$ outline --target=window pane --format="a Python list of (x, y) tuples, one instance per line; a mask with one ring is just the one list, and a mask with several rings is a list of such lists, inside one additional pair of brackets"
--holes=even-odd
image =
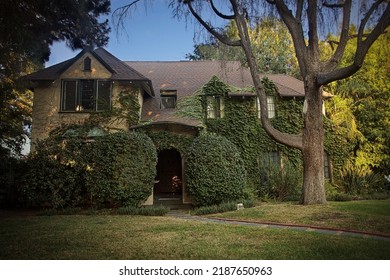
[(79, 111), (83, 111), (88, 110), (86, 111), (94, 110), (94, 98), (94, 80), (81, 80), (80, 83), (80, 105), (81, 105), (78, 109)]
[(267, 96), (267, 104), (268, 108), (267, 106), (268, 112), (268, 118), (274, 118), (275, 116), (275, 109), (274, 98), (271, 96)]
[(208, 96), (206, 97), (207, 107), (207, 118), (214, 118), (216, 117), (215, 106), (215, 98), (212, 96)]
[(63, 81), (62, 101), (62, 106), (61, 110), (64, 111), (74, 111), (76, 110), (76, 106), (77, 86), (77, 81)]
[(224, 117), (224, 111), (225, 107), (224, 98), (222, 97), (218, 97), (219, 103), (219, 117), (222, 118)]
[(279, 166), (280, 168), (281, 162), (279, 152), (275, 151), (271, 152), (265, 152), (263, 155), (262, 161), (263, 165), (268, 166)]
[(172, 96), (165, 96), (163, 97), (162, 95), (161, 100), (161, 109), (174, 108), (176, 107), (176, 98)]
[(98, 81), (97, 101), (97, 109), (98, 111), (102, 111), (109, 110), (111, 106), (111, 82), (107, 81)]

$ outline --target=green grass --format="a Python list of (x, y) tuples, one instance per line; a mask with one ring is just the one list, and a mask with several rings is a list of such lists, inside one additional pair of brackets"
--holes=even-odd
[(296, 203), (261, 203), (261, 205), (256, 207), (239, 211), (230, 212), (212, 215), (218, 217), (237, 219), (248, 221), (284, 223), (302, 225), (310, 225), (322, 227), (327, 227), (339, 229), (355, 230), (376, 233), (386, 234), (390, 235), (390, 200), (370, 200), (366, 201), (329, 202), (325, 205), (315, 205), (303, 206)]
[[(170, 217), (151, 217), (112, 215), (68, 215), (52, 216), (0, 215), (0, 259), (158, 259), (166, 259), (170, 260), (181, 259), (298, 259), (390, 259), (390, 242), (366, 238), (321, 234), (313, 232), (304, 232), (285, 229), (274, 229), (198, 222), (178, 219)], [(369, 210), (376, 213), (378, 210)]]

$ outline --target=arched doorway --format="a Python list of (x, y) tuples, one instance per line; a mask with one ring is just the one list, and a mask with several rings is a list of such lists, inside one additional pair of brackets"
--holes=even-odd
[(183, 192), (182, 179), (182, 159), (180, 154), (177, 150), (173, 149), (169, 149), (167, 150), (163, 150), (158, 153), (157, 174), (154, 188), (154, 205), (161, 205), (182, 204), (182, 196)]

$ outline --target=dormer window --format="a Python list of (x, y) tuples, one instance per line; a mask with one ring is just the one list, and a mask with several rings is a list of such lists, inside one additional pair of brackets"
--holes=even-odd
[(91, 65), (91, 59), (88, 57), (87, 56), (84, 60), (84, 65), (83, 70), (86, 71), (90, 71), (92, 70)]
[(161, 100), (160, 107), (162, 109), (169, 109), (176, 108), (177, 94), (177, 90), (160, 90), (160, 96)]

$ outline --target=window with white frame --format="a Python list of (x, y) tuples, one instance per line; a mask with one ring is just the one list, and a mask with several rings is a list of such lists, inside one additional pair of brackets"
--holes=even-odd
[(222, 118), (224, 117), (224, 100), (222, 96), (206, 96), (206, 113), (207, 119)]
[[(268, 118), (274, 118), (276, 115), (275, 100), (273, 96), (267, 96), (267, 102)], [(261, 118), (261, 110), (259, 98), (257, 98), (256, 101), (256, 105), (258, 114), (258, 118)]]
[(61, 112), (78, 112), (99, 111), (103, 111), (111, 109), (111, 81), (101, 80), (62, 80), (61, 103)]

